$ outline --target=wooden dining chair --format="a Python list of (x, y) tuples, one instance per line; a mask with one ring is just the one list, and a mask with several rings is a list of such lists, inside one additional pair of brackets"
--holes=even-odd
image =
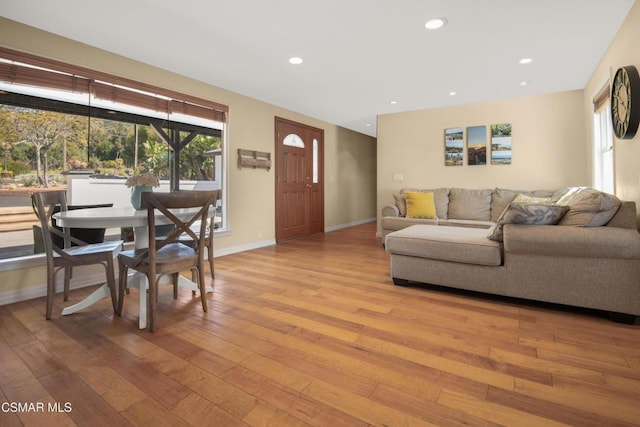
[[(141, 209), (147, 209), (149, 247), (121, 252), (118, 256), (119, 272), (119, 293), (117, 315), (122, 314), (129, 269), (145, 274), (148, 282), (148, 298), (147, 323), (150, 332), (155, 331), (156, 308), (158, 297), (158, 277), (162, 275), (171, 275), (175, 299), (177, 299), (177, 285), (180, 272), (191, 270), (196, 272), (196, 280), (200, 293), (203, 311), (207, 311), (204, 274), (204, 256), (206, 240), (206, 229), (209, 209), (214, 202), (214, 195), (209, 192), (193, 191), (179, 191), (170, 193), (148, 192), (141, 194)], [(156, 236), (156, 216), (159, 212), (173, 223), (174, 228), (164, 236)], [(192, 209), (193, 213), (181, 220), (171, 212), (175, 209)], [(183, 233), (189, 236), (197, 244), (189, 245), (180, 241)], [(200, 225), (199, 230), (195, 231), (191, 228), (198, 220)], [(146, 292), (143, 288), (139, 292)]]
[[(205, 242), (205, 246), (207, 249), (207, 258), (208, 260), (211, 278), (215, 280), (214, 259), (214, 251), (213, 242), (215, 226), (215, 211), (214, 211), (209, 219), (206, 229)], [(192, 246), (196, 243), (189, 235), (183, 233), (180, 239), (181, 242), (188, 244)], [(207, 191), (213, 195), (213, 201), (211, 209), (215, 210), (217, 201), (218, 199), (220, 190), (212, 190)], [(199, 231), (197, 227), (191, 226), (192, 230), (198, 233)], [(203, 190), (194, 190), (198, 192)], [(199, 227), (199, 224), (195, 225)]]
[[(104, 241), (106, 228), (70, 228), (70, 233), (71, 239), (78, 239), (86, 244), (101, 243)], [(39, 225), (33, 225), (34, 241), (34, 254), (40, 253), (44, 253), (44, 245), (41, 236), (42, 230)], [(113, 207), (113, 203), (105, 203), (103, 204), (75, 205), (67, 205), (67, 211), (71, 210), (88, 209), (106, 207)], [(64, 246), (64, 238), (53, 232), (52, 237), (53, 245), (63, 249)], [(55, 228), (62, 232), (63, 229), (55, 224), (55, 219), (52, 217), (50, 226)], [(53, 215), (60, 211), (60, 206), (54, 206), (52, 214)], [(37, 218), (38, 214), (33, 199), (32, 202), (34, 212)], [(71, 246), (78, 246), (72, 240)]]
[[(67, 212), (66, 189), (57, 191), (33, 192), (32, 199), (40, 224), (46, 260), (47, 280), (47, 295), (46, 320), (51, 319), (56, 283), (56, 275), (60, 270), (64, 270), (64, 301), (68, 300), (69, 290), (72, 268), (80, 266), (100, 264), (105, 268), (106, 281), (111, 292), (112, 303), (115, 314), (117, 307), (117, 297), (114, 273), (114, 259), (122, 248), (123, 244), (122, 240), (92, 244), (88, 244), (72, 236), (69, 228), (65, 227), (61, 229), (52, 226), (52, 215), (58, 211)], [(54, 245), (52, 235), (60, 237), (63, 243), (62, 248)]]

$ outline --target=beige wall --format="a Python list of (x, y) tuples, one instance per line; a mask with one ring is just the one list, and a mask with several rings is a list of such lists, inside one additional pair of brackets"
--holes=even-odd
[[(273, 243), (275, 236), (275, 187), (274, 169), (267, 171), (260, 169), (237, 169), (235, 153), (238, 148), (274, 152), (274, 117), (278, 116), (324, 129), (325, 147), (325, 228), (333, 229), (376, 217), (375, 174), (376, 139), (346, 129), (182, 76), (172, 73), (4, 19), (0, 17), (0, 45), (137, 80), (229, 105), (228, 144), (228, 200), (230, 233), (215, 239), (216, 252), (223, 253)], [(0, 280), (5, 290), (8, 283), (18, 288), (28, 286), (34, 276), (41, 278), (43, 273), (33, 276), (18, 272), (2, 272)]]
[[(566, 92), (410, 112), (378, 116), (378, 150), (377, 154), (378, 198), (378, 215), (382, 206), (393, 202), (392, 194), (403, 187), (426, 188), (442, 187), (532, 189), (554, 189), (564, 186), (590, 184), (590, 174), (588, 166), (589, 153), (584, 149), (585, 134), (584, 117), (582, 113), (583, 91)], [(512, 123), (512, 165), (444, 166), (444, 132), (446, 128), (496, 124)], [(393, 180), (393, 174), (404, 174), (404, 182), (398, 182)]]
[[(640, 50), (637, 45), (640, 40), (640, 2), (636, 2), (630, 12), (600, 63), (595, 70), (584, 91), (583, 113), (585, 118), (586, 137), (584, 151), (591, 151), (593, 146), (593, 99), (598, 91), (615, 73), (618, 68), (629, 65), (633, 65), (640, 70)], [(614, 140), (615, 166), (615, 193), (621, 198), (634, 201), (640, 207), (640, 131), (630, 140)], [(639, 108), (640, 104), (634, 107)], [(634, 99), (634, 104), (638, 101)], [(640, 93), (636, 94), (640, 97)]]

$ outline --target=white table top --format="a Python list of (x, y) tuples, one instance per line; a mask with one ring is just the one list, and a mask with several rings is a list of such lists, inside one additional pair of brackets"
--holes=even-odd
[[(54, 215), (57, 225), (62, 227), (77, 228), (109, 228), (132, 227), (147, 227), (147, 209), (136, 210), (131, 207), (103, 207), (101, 208), (79, 209), (64, 212), (60, 212)], [(191, 208), (187, 209), (173, 209), (171, 210), (179, 219), (183, 213), (185, 217), (192, 215), (197, 208)], [(155, 220), (157, 225), (169, 224), (172, 222), (159, 212), (157, 212)]]

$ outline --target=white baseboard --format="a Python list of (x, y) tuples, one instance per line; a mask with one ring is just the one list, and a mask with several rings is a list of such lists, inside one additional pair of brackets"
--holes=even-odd
[[(32, 285), (27, 288), (2, 292), (0, 294), (0, 306), (14, 303), (46, 296), (46, 282), (39, 285)], [(104, 274), (92, 274), (94, 275), (85, 276), (80, 279), (72, 279), (70, 286), (70, 290), (79, 289), (104, 283)], [(58, 281), (55, 293), (62, 292), (63, 288), (61, 277)]]
[(237, 246), (221, 249), (215, 249), (214, 253), (215, 253), (214, 257), (224, 256), (246, 251), (275, 245), (276, 243), (275, 239), (269, 239), (267, 240), (259, 241)]
[(335, 226), (327, 227), (325, 228), (325, 232), (329, 232), (336, 231), (342, 229), (351, 227), (368, 223), (377, 221), (376, 217), (372, 217), (374, 218), (368, 218), (349, 223)]

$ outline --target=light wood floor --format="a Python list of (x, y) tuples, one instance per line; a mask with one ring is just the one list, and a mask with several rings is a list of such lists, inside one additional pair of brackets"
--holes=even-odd
[[(136, 290), (127, 297), (123, 318), (114, 318), (108, 298), (87, 310), (64, 318), (57, 314), (52, 321), (44, 321), (44, 298), (0, 307), (0, 426), (104, 425), (187, 426), (367, 426), (443, 425), (512, 426), (607, 426), (640, 425), (640, 327), (613, 323), (595, 314), (423, 288), (394, 287), (388, 274), (388, 259), (375, 236), (374, 223), (216, 259), (215, 293), (209, 295), (209, 313), (203, 313), (198, 299), (183, 289), (175, 302), (170, 288), (161, 289), (157, 332), (137, 331)], [(43, 403), (45, 412), (10, 412), (9, 403)], [(81, 300), (91, 289), (72, 291), (71, 300)], [(50, 412), (48, 406), (59, 403), (61, 412)]]

